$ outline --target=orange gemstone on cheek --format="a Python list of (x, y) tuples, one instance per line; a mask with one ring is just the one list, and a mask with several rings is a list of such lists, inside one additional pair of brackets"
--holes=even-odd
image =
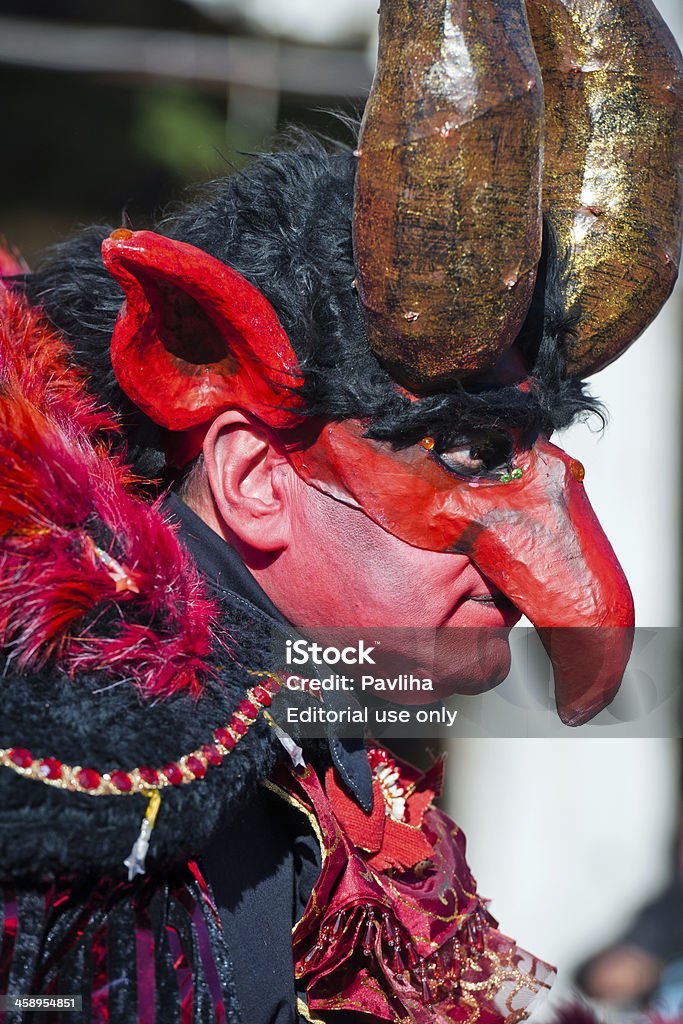
[(125, 228), (120, 228), (113, 231), (109, 237), (113, 240), (124, 240), (129, 238), (133, 236), (134, 232), (132, 230)]
[(573, 459), (570, 463), (570, 470), (574, 479), (578, 482), (583, 482), (585, 475), (585, 469), (582, 463), (578, 460)]
[(435, 439), (432, 437), (426, 437), (419, 442), (420, 446), (429, 451), (431, 451), (435, 446)]

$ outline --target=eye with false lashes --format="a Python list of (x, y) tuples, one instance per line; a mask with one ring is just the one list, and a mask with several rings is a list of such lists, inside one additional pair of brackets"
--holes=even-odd
[(489, 479), (495, 479), (509, 472), (512, 460), (513, 442), (509, 435), (501, 432), (489, 432), (434, 452), (435, 457), (450, 471), (462, 477), (470, 478), (481, 477)]

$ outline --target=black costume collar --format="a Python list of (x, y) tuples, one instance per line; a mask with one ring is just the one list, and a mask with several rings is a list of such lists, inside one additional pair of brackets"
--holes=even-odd
[[(199, 570), (222, 601), (248, 607), (251, 614), (262, 618), (271, 629), (280, 629), (295, 640), (299, 635), (254, 579), (237, 552), (222, 539), (186, 504), (176, 494), (170, 493), (164, 502), (165, 508), (179, 524), (179, 537), (192, 556)], [(340, 775), (365, 812), (370, 813), (372, 806), (372, 777), (363, 740), (352, 738), (330, 737), (329, 744), (332, 759)]]

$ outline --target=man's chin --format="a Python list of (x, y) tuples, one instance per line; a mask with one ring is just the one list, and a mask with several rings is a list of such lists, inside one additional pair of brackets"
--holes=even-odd
[(471, 662), (467, 665), (441, 672), (436, 665), (434, 684), (439, 700), (455, 694), (472, 696), (485, 693), (501, 684), (509, 674), (511, 666), (511, 654), (507, 633), (503, 636), (501, 631), (496, 631), (496, 635), (487, 639), (486, 643), (480, 646), (476, 662)]
[(395, 656), (400, 662), (400, 672), (407, 676), (432, 680), (433, 688), (429, 691), (418, 689), (408, 689), (390, 695), (385, 693), (380, 694), (394, 703), (409, 705), (424, 704), (446, 699), (453, 695), (473, 696), (485, 693), (502, 683), (509, 673), (511, 665), (511, 654), (509, 644), (509, 628), (479, 628), (459, 629), (443, 628), (436, 631), (432, 658), (428, 663), (424, 658), (416, 659), (406, 652), (402, 657), (397, 651)]

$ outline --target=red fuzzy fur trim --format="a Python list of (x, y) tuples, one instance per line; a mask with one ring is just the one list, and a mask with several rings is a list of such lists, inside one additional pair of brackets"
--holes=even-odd
[[(70, 674), (100, 672), (105, 680), (129, 679), (148, 697), (164, 697), (184, 689), (199, 694), (212, 646), (215, 607), (205, 594), (203, 582), (157, 505), (151, 506), (131, 492), (131, 478), (124, 463), (107, 449), (116, 423), (86, 392), (83, 375), (69, 366), (67, 345), (24, 300), (0, 287), (0, 641), (11, 664), (22, 670), (38, 669), (51, 661)], [(118, 587), (96, 552), (95, 544), (107, 550), (132, 576), (140, 593)]]
[[(86, 392), (86, 377), (82, 372), (69, 365), (67, 349), (63, 340), (21, 297), (6, 290), (0, 281), (0, 381), (38, 410), (59, 419), (70, 419), (85, 432), (107, 431), (116, 429), (112, 415), (97, 407), (96, 400)], [(0, 248), (0, 266), (4, 254)]]

